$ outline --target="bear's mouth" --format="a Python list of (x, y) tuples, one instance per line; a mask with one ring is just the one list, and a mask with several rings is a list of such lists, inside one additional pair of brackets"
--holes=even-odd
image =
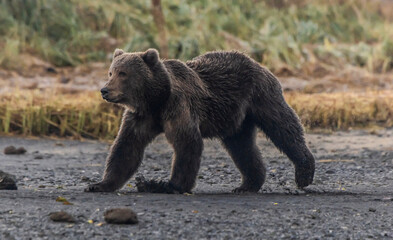
[(110, 98), (106, 96), (104, 97), (103, 95), (103, 99), (108, 102), (110, 103), (121, 104), (125, 106), (131, 113), (136, 113), (137, 110), (136, 107), (132, 106), (128, 104), (124, 104), (123, 98), (121, 97), (114, 98)]
[(112, 103), (120, 103), (122, 99), (122, 96), (118, 96), (118, 97), (111, 98), (108, 96), (102, 96), (105, 101)]
[(118, 102), (117, 99), (112, 99), (108, 97), (103, 97), (104, 100), (111, 103), (117, 103)]

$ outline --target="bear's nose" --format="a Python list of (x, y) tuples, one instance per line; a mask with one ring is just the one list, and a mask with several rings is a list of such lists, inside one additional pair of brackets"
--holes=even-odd
[(106, 96), (109, 92), (109, 90), (105, 87), (100, 90), (103, 97), (107, 97)]

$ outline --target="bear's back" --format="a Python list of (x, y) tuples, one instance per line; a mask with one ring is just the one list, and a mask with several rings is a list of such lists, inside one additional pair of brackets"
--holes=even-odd
[(199, 78), (204, 82), (210, 94), (206, 98), (202, 99), (203, 111), (203, 116), (201, 119), (200, 129), (202, 134), (207, 137), (221, 135), (225, 135), (229, 132), (233, 132), (242, 122), (248, 110), (253, 93), (254, 95), (255, 84), (258, 84), (258, 78), (254, 76), (262, 74), (262, 68), (257, 63), (247, 56), (239, 52), (233, 51), (229, 52), (210, 52), (193, 59), (185, 64), (198, 74)]
[(221, 94), (217, 91), (231, 92), (231, 94), (243, 92), (245, 90), (252, 87), (254, 80), (251, 76), (253, 71), (258, 64), (250, 58), (244, 54), (236, 51), (218, 51), (214, 52), (210, 52), (195, 58), (191, 61), (187, 61), (186, 65), (195, 71), (198, 75), (208, 86), (212, 91), (216, 91), (216, 94)]
[(198, 74), (182, 62), (178, 60), (166, 60), (162, 63), (164, 63), (165, 67), (169, 74), (171, 82), (171, 88), (172, 94), (179, 95), (183, 95), (187, 98), (193, 97), (193, 98), (197, 97), (201, 98), (209, 94), (206, 88), (206, 84), (200, 78)]
[(200, 127), (200, 131), (203, 137), (211, 137), (224, 136), (233, 133), (240, 125), (246, 116), (250, 106), (254, 94), (262, 83), (261, 78), (264, 73), (262, 67), (249, 57), (239, 52), (232, 51), (230, 52), (212, 52), (202, 55), (184, 63), (177, 60), (167, 60), (163, 61), (171, 79), (171, 98), (173, 103), (186, 102), (191, 112), (198, 117)]

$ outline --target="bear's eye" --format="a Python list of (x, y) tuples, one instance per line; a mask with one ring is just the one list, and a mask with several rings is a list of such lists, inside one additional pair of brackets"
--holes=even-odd
[(119, 72), (119, 74), (118, 75), (123, 77), (127, 75), (126, 74), (125, 72)]
[(113, 76), (112, 75), (112, 72), (109, 72), (109, 77)]

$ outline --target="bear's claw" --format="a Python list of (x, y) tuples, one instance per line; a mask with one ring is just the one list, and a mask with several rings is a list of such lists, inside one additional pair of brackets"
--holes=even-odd
[(115, 191), (111, 188), (107, 186), (109, 185), (102, 183), (95, 183), (97, 184), (92, 184), (88, 186), (88, 187), (84, 189), (84, 192), (111, 192)]
[(260, 190), (258, 189), (242, 186), (239, 187), (234, 189), (233, 188), (232, 192), (237, 194), (248, 193), (256, 193)]
[(310, 170), (306, 171), (304, 169), (301, 171), (300, 172), (297, 168), (296, 170), (295, 179), (297, 186), (301, 189), (310, 185), (313, 181), (314, 174), (314, 170)]
[(147, 180), (142, 176), (138, 177), (136, 177), (136, 184), (138, 192), (162, 193), (172, 194), (177, 193), (183, 193), (187, 191), (182, 191), (178, 188), (177, 188), (170, 182), (159, 180), (161, 181), (153, 180)]

